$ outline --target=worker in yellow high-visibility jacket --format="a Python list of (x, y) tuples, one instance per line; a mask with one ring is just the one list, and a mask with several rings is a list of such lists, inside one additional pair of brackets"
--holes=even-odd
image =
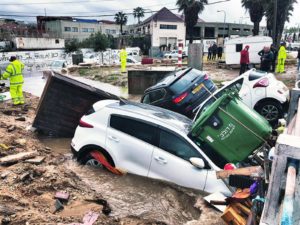
[(279, 50), (278, 52), (277, 65), (276, 72), (280, 73), (284, 73), (285, 71), (285, 62), (287, 55), (286, 50), (286, 46), (285, 42), (283, 42), (279, 45), (281, 45)]
[(127, 53), (124, 47), (122, 47), (122, 49), (120, 53), (121, 67), (121, 73), (126, 73), (126, 69), (127, 57)]
[(24, 68), (24, 64), (18, 60), (17, 60), (15, 56), (11, 56), (9, 62), (10, 60), (10, 63), (7, 67), (5, 71), (1, 76), (1, 78), (10, 80), (10, 92), (12, 100), (14, 105), (24, 104), (23, 87), (24, 80), (23, 77), (22, 72)]

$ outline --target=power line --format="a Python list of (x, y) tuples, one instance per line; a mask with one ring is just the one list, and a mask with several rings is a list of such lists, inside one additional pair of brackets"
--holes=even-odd
[[(80, 14), (82, 15), (69, 15), (69, 17), (76, 17), (80, 18), (85, 17), (111, 17), (116, 15), (114, 14), (108, 14), (88, 15), (84, 15)], [(37, 16), (35, 15), (25, 15), (7, 14), (1, 14), (0, 12), (0, 16), (17, 17), (23, 17), (34, 18)], [(229, 0), (218, 0), (220, 1), (211, 2), (204, 5), (210, 5), (231, 1)], [(114, 10), (98, 11), (100, 12), (117, 11), (125, 11), (125, 9), (124, 9), (122, 10)], [(149, 12), (145, 11), (145, 13), (154, 13), (160, 11), (158, 10), (154, 11), (152, 10)], [(168, 9), (171, 11), (180, 9), (178, 8), (172, 8), (174, 9)], [(133, 13), (131, 12), (129, 13), (125, 13), (125, 15), (133, 15)], [(53, 14), (49, 15), (49, 13), (48, 12), (48, 16), (53, 16)], [(126, 9), (127, 10), (134, 10), (132, 9)], [(146, 6), (144, 7), (148, 7), (150, 6)], [(61, 15), (59, 16), (63, 16), (65, 15)], [(161, 3), (160, 6), (162, 6)], [(170, 4), (172, 3), (167, 3)], [(155, 6), (157, 6), (156, 4)]]
[[(50, 4), (48, 5), (53, 4), (68, 4), (81, 3), (85, 3), (98, 2), (99, 4), (99, 0), (90, 0), (86, 1), (64, 1), (48, 2), (37, 2), (27, 3), (29, 2), (25, 3), (0, 3), (0, 5), (14, 5), (12, 6), (19, 5), (41, 5)], [(100, 0), (103, 1), (116, 1), (114, 0)]]

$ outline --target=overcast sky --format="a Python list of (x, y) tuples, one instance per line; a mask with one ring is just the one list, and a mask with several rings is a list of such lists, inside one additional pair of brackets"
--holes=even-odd
[[(158, 10), (163, 7), (166, 7), (172, 9), (176, 8), (176, 0), (99, 0), (24, 0), (12, 1), (4, 0), (0, 0), (0, 17), (6, 17), (3, 15), (15, 15), (30, 16), (45, 15), (45, 13), (49, 16), (53, 15), (57, 16), (61, 15), (68, 16), (91, 16), (85, 18), (108, 19), (113, 19), (113, 17), (95, 17), (95, 15), (112, 15), (119, 11), (132, 12), (132, 9), (139, 6), (149, 11), (154, 10)], [(249, 15), (241, 5), (241, 0), (229, 0), (231, 1), (206, 6), (200, 17), (202, 19), (209, 22), (214, 22), (216, 21), (223, 22), (224, 18), (224, 12), (217, 12), (217, 10), (222, 10), (226, 11), (226, 22), (246, 23), (250, 24)], [(295, 4), (295, 9), (291, 18), (291, 20), (288, 26), (300, 26), (300, 0), (299, 3)], [(17, 20), (35, 21), (35, 17), (13, 17)], [(128, 17), (130, 23), (136, 22), (130, 14)], [(209, 3), (215, 2), (221, 0), (208, 0)], [(151, 15), (151, 13), (147, 13), (145, 18)], [(178, 13), (176, 9), (172, 12)], [(262, 26), (266, 23), (263, 21)]]

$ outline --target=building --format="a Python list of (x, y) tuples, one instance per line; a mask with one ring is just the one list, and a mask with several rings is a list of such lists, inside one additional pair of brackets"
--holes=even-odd
[(29, 24), (22, 21), (18, 21), (11, 19), (0, 19), (0, 41), (11, 41), (13, 38), (21, 36), (25, 37), (29, 37), (36, 36), (37, 32), (36, 27), (34, 24)]
[(67, 40), (70, 39), (77, 39), (81, 41), (89, 37), (93, 33), (101, 32), (102, 33), (111, 35), (115, 37), (120, 34), (119, 30), (120, 26), (115, 23), (115, 22), (107, 20), (103, 20), (81, 19), (69, 17), (43, 17), (39, 16), (41, 17), (37, 17), (37, 23), (38, 31), (43, 34), (44, 38), (46, 36), (54, 38), (62, 38)]
[(135, 26), (131, 26), (128, 28), (130, 34), (151, 35), (151, 41), (152, 47), (163, 47), (176, 48), (177, 46), (178, 40), (185, 40), (186, 32), (184, 21), (179, 17), (166, 8), (165, 7), (160, 10), (139, 24)]
[[(215, 39), (225, 37), (229, 37), (233, 35), (236, 36), (247, 36), (252, 35), (252, 33), (253, 25), (243, 24), (230, 23), (212, 22), (206, 22), (200, 19), (194, 29), (194, 33), (193, 35), (195, 40), (206, 39)], [(189, 39), (189, 36), (187, 36), (186, 39)]]

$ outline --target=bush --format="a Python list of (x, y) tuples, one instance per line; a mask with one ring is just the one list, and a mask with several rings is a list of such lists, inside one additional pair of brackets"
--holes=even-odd
[(78, 40), (77, 39), (73, 39), (71, 40), (67, 40), (65, 43), (65, 51), (66, 53), (70, 53), (75, 52), (79, 50), (80, 44)]

